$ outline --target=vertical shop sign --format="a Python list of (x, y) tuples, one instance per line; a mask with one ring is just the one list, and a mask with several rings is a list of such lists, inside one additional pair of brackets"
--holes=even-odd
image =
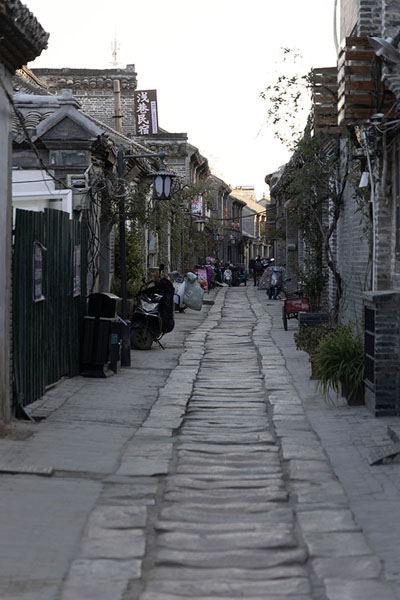
[(137, 135), (142, 136), (158, 134), (158, 122), (157, 99), (157, 94), (156, 90), (136, 91), (134, 92), (135, 102), (135, 118)]
[(191, 212), (193, 216), (198, 216), (202, 217), (203, 215), (203, 198), (201, 194), (195, 196), (192, 200), (191, 208)]
[(198, 268), (197, 273), (198, 281), (200, 285), (205, 292), (208, 292), (208, 279), (207, 270), (204, 268)]

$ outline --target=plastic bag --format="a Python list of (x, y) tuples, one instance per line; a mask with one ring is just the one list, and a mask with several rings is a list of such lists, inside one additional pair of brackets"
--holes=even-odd
[(193, 273), (190, 272), (186, 274), (185, 281), (186, 281), (185, 290), (183, 300), (184, 304), (189, 308), (199, 311), (202, 309), (204, 291), (201, 287), (197, 281), (197, 276)]
[(174, 281), (173, 284), (175, 292), (175, 295), (178, 296), (179, 300), (179, 307), (182, 308), (184, 307), (184, 297), (186, 285), (185, 281), (182, 282)]

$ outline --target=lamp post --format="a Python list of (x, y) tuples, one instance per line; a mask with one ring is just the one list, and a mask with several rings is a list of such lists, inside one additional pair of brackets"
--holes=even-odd
[(168, 200), (170, 196), (172, 179), (174, 175), (166, 171), (164, 161), (166, 154), (162, 151), (157, 153), (139, 154), (124, 154), (123, 146), (120, 144), (117, 154), (117, 172), (119, 184), (119, 226), (120, 248), (121, 293), (121, 317), (123, 322), (122, 327), (121, 367), (129, 367), (131, 364), (130, 331), (128, 321), (127, 296), (126, 243), (126, 229), (125, 198), (123, 180), (125, 169), (125, 162), (130, 159), (147, 158), (160, 158), (160, 165), (158, 171), (151, 174), (153, 177), (154, 195), (159, 200)]

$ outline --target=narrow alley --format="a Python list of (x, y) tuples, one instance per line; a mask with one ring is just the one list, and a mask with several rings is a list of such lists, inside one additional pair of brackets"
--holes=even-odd
[[(306, 600), (396, 600), (396, 587), (383, 579), (382, 561), (350, 511), (348, 495), (335, 474), (321, 441), (311, 426), (284, 355), (275, 338), (281, 329), (272, 330), (281, 302), (267, 304), (265, 294), (250, 287), (220, 289), (202, 312), (177, 316), (177, 328), (164, 350), (133, 351), (132, 367), (106, 380), (72, 379), (51, 390), (48, 397), (32, 406), (32, 412), (47, 418), (34, 425), (25, 425), (26, 438), (0, 440), (4, 468), (0, 481), (1, 498), (19, 514), (20, 525), (11, 538), (10, 511), (7, 519), (0, 518), (0, 592), (3, 600), (158, 600), (187, 599)], [(293, 344), (292, 333), (286, 332), (286, 344)]]

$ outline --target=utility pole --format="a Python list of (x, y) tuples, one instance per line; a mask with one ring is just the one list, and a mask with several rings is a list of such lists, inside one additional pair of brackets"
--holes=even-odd
[(114, 113), (115, 128), (119, 133), (123, 133), (122, 124), (121, 102), (120, 87), (120, 80), (113, 80), (114, 103), (114, 109), (115, 115)]

